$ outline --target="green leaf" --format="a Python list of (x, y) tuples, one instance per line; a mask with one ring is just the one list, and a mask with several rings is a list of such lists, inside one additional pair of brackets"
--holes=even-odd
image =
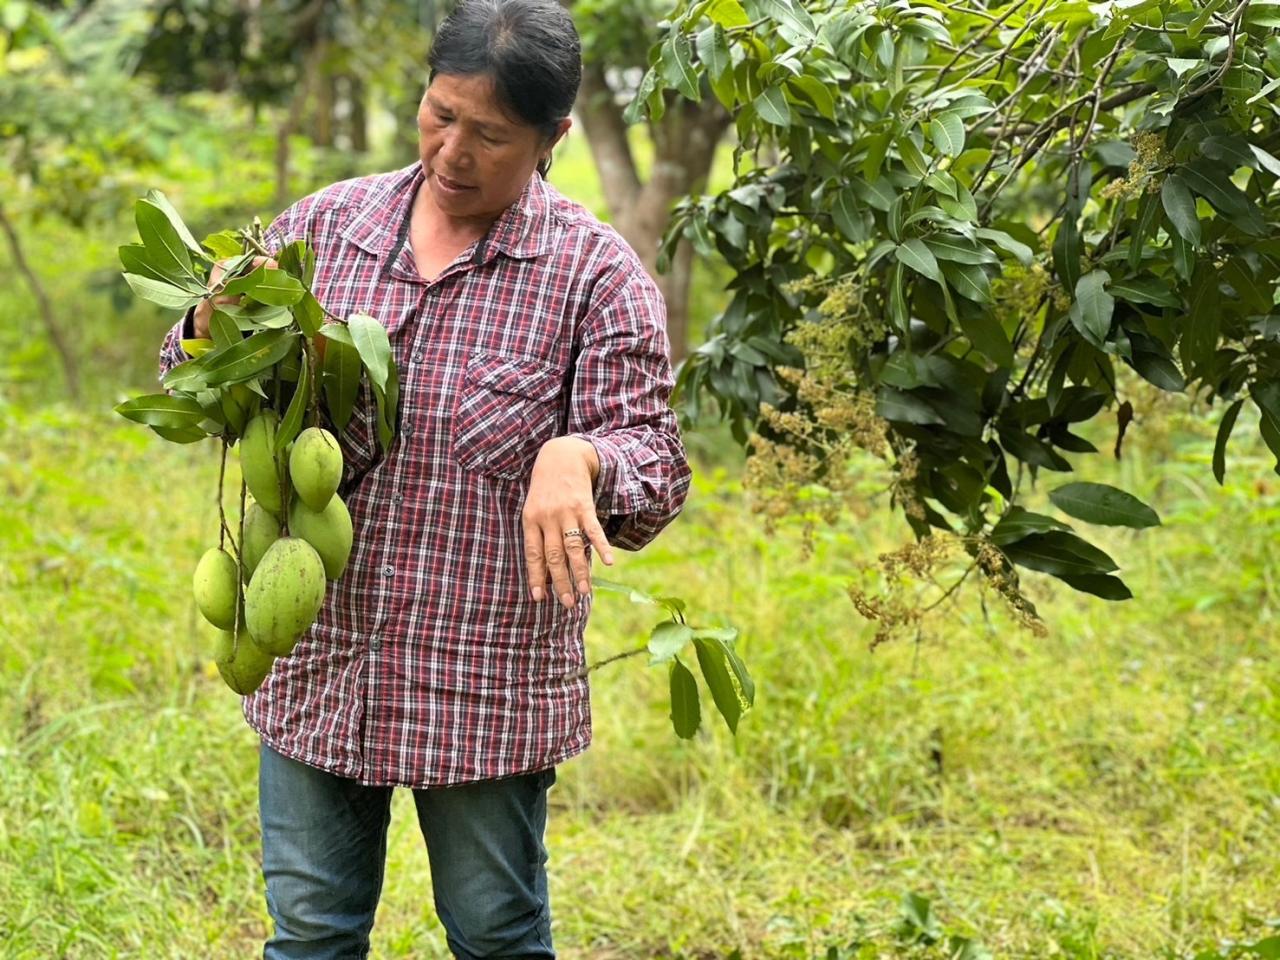
[[(245, 294), (251, 294), (266, 277), (267, 269), (265, 265), (259, 265), (240, 276), (236, 276), (226, 281), (220, 293), (227, 296), (237, 296)], [(228, 271), (224, 276), (231, 276), (236, 271)]]
[(1069, 216), (1060, 221), (1052, 250), (1055, 272), (1065, 288), (1073, 291), (1081, 275), (1081, 242), (1075, 221)]
[(121, 245), (118, 249), (119, 259), (126, 273), (150, 279), (162, 284), (176, 286), (189, 293), (202, 294), (205, 289), (195, 278), (187, 276), (170, 276), (163, 273), (151, 263), (145, 247), (140, 244)]
[(1090, 594), (1109, 601), (1120, 601), (1132, 599), (1133, 593), (1119, 577), (1106, 574), (1080, 574), (1078, 575), (1063, 575), (1058, 578), (1075, 590)]
[(1104, 289), (1111, 279), (1107, 271), (1099, 269), (1081, 277), (1075, 286), (1076, 298), (1070, 312), (1070, 320), (1084, 338), (1095, 346), (1101, 346), (1109, 333), (1114, 310), (1114, 298)]
[(1161, 202), (1170, 221), (1181, 237), (1194, 247), (1199, 245), (1201, 235), (1200, 226), (1194, 198), (1189, 187), (1175, 172), (1166, 177), (1161, 188)]
[(304, 335), (314, 337), (319, 331), (325, 319), (324, 310), (311, 292), (307, 289), (298, 301), (291, 308), (292, 317)]
[[(207, 383), (202, 356), (175, 365), (162, 379), (161, 383), (167, 390), (180, 390), (192, 392), (205, 388)], [(202, 341), (207, 343), (211, 341)]]
[(379, 443), (384, 454), (388, 452), (394, 440), (399, 391), (398, 373), (395, 364), (391, 363), (388, 369), (388, 377), (385, 389), (373, 383), (372, 389), (376, 403), (376, 424)]
[(898, 138), (896, 145), (903, 163), (910, 172), (923, 179), (929, 172), (929, 162), (909, 135), (904, 135)]
[(151, 429), (162, 438), (171, 442), (182, 444), (189, 444), (201, 441), (211, 435), (199, 427), (175, 428), (160, 426), (152, 426)]
[(965, 336), (973, 346), (994, 363), (1002, 367), (1011, 367), (1014, 360), (1014, 353), (1011, 341), (996, 317), (987, 311), (965, 311), (958, 314), (957, 321)]
[(660, 97), (660, 83), (656, 68), (650, 67), (643, 76), (634, 99), (629, 103), (623, 113), (623, 120), (628, 125), (632, 125), (640, 121), (644, 116), (646, 106), (650, 98), (656, 94)]
[(1144, 193), (1138, 205), (1133, 227), (1130, 232), (1127, 260), (1131, 270), (1137, 271), (1140, 267), (1146, 239), (1152, 235), (1162, 204), (1156, 194)]
[(330, 322), (322, 325), (319, 335), (332, 342), (338, 342), (354, 348), (354, 341), (346, 323), (340, 322)]
[(1213, 475), (1220, 486), (1224, 484), (1226, 464), (1225, 460), (1226, 448), (1238, 416), (1244, 403), (1243, 399), (1238, 399), (1228, 407), (1223, 416), (1217, 432), (1212, 462)]
[(217, 348), (228, 347), (244, 339), (235, 320), (230, 316), (221, 310), (215, 309), (211, 316), (209, 325), (211, 336)]
[(184, 311), (198, 303), (202, 299), (202, 295), (187, 291), (170, 283), (155, 280), (149, 277), (126, 273), (123, 277), (135, 294), (142, 298), (162, 307)]
[(754, 100), (754, 106), (761, 118), (772, 125), (784, 128), (789, 127), (791, 123), (791, 112), (784, 93), (780, 86), (769, 86)]
[(846, 187), (837, 196), (832, 211), (832, 217), (838, 229), (852, 242), (860, 242), (865, 239), (865, 233), (856, 195), (853, 189)]
[(695, 636), (694, 643), (701, 672), (717, 708), (731, 731), (736, 735), (737, 725), (746, 705), (731, 676), (726, 645), (720, 641)]
[(755, 0), (755, 6), (762, 13), (768, 16), (790, 33), (792, 42), (806, 43), (814, 39), (817, 34), (816, 25), (807, 10), (802, 6), (789, 0)]
[(1160, 525), (1160, 520), (1155, 511), (1132, 494), (1106, 484), (1087, 482), (1075, 482), (1058, 487), (1049, 494), (1051, 502), (1065, 513), (1086, 522), (1100, 525), (1119, 526), (1141, 529)]
[(751, 21), (739, 0), (713, 0), (706, 12), (706, 16), (717, 24), (727, 29), (734, 27), (748, 25)]
[(1177, 308), (1182, 306), (1182, 301), (1164, 281), (1150, 277), (1141, 277), (1112, 281), (1107, 288), (1107, 292), (1113, 296), (1131, 303), (1144, 303)]
[(331, 339), (327, 344), (323, 361), (323, 387), (325, 399), (330, 418), (339, 432), (344, 430), (351, 417), (357, 400), (362, 369), (360, 357), (354, 346), (349, 343)]
[(695, 43), (699, 59), (705, 67), (709, 79), (713, 82), (719, 79), (732, 68), (732, 61), (724, 28), (718, 24), (714, 24), (698, 32)]
[(274, 306), (289, 306), (297, 303), (303, 298), (304, 289), (300, 281), (280, 269), (267, 269), (261, 281), (253, 288), (247, 292), (249, 297), (261, 303)]
[(221, 349), (203, 358), (206, 365), (206, 381), (211, 385), (240, 382), (256, 376), (283, 359), (291, 348), (294, 334), (282, 329), (257, 333), (229, 347)]
[(669, 672), (671, 705), (671, 721), (676, 735), (683, 739), (690, 739), (695, 735), (700, 723), (700, 713), (699, 696), (696, 681), (691, 671), (677, 658), (673, 658)]
[(655, 625), (651, 632), (648, 644), (652, 665), (673, 659), (693, 638), (693, 630), (685, 624), (672, 621), (664, 621)]
[(802, 93), (810, 100), (821, 115), (827, 119), (835, 121), (836, 117), (836, 103), (833, 95), (826, 83), (811, 75), (806, 74), (790, 78), (786, 81), (787, 86)]
[(865, 138), (866, 152), (862, 162), (862, 172), (867, 181), (874, 181), (879, 178), (883, 162), (892, 139), (891, 135), (885, 131)]
[(1231, 182), (1228, 170), (1206, 158), (1201, 158), (1180, 168), (1179, 174), (1192, 190), (1204, 197), (1236, 226), (1248, 233), (1260, 236), (1266, 233), (1266, 225), (1256, 207), (1241, 190)]
[(944, 196), (938, 198), (939, 205), (951, 216), (958, 220), (969, 222), (977, 222), (978, 214), (976, 202), (970, 191), (963, 184), (957, 183), (957, 198), (952, 200)]
[[(1261, 166), (1264, 169), (1276, 177), (1280, 177), (1280, 160), (1262, 148), (1254, 144), (1250, 144), (1250, 149)], [(1279, 77), (1276, 81), (1280, 81)]]
[(135, 221), (150, 263), (156, 270), (175, 280), (189, 278), (196, 279), (189, 251), (164, 212), (152, 202), (145, 200), (135, 202)]
[(284, 416), (277, 427), (274, 448), (277, 454), (281, 453), (289, 443), (297, 437), (302, 428), (312, 393), (311, 372), (310, 366), (304, 354), (300, 357), (300, 371), (296, 389)]
[(886, 420), (922, 425), (942, 424), (946, 422), (932, 406), (913, 394), (887, 387), (881, 386), (876, 395), (876, 414)]
[(191, 339), (181, 339), (180, 345), (185, 353), (192, 358), (198, 358), (214, 349), (217, 345), (213, 340), (205, 338), (195, 338)]
[(1260, 431), (1264, 441), (1273, 454), (1280, 460), (1280, 382), (1271, 381), (1263, 383), (1256, 383), (1251, 386), (1250, 394), (1260, 413)]
[(389, 376), (389, 368), (392, 363), (391, 349), (386, 329), (375, 319), (367, 314), (353, 313), (347, 319), (347, 328), (351, 335), (352, 342), (370, 376), (371, 383), (380, 390), (385, 390)]
[(689, 37), (682, 33), (674, 33), (663, 43), (658, 66), (663, 79), (687, 98), (696, 102), (700, 100), (701, 94), (697, 76), (692, 65), (692, 47)]
[(964, 151), (965, 137), (965, 129), (962, 119), (954, 113), (945, 112), (930, 118), (930, 135), (935, 146), (943, 155), (954, 158)]
[(219, 260), (236, 256), (242, 254), (243, 244), (230, 229), (207, 235), (202, 244), (203, 248), (211, 252), (213, 256)]
[(990, 281), (982, 266), (962, 263), (945, 263), (942, 269), (951, 288), (967, 299), (985, 304), (992, 300)]
[(1057, 576), (1083, 575), (1112, 572), (1119, 568), (1112, 559), (1104, 552), (1073, 534), (1061, 531), (1051, 531), (1030, 535), (1001, 548), (1010, 561), (1024, 567)]
[(923, 240), (916, 238), (912, 238), (898, 245), (894, 252), (897, 260), (918, 273), (941, 284), (945, 282), (942, 271), (935, 257)]
[(1018, 541), (1031, 534), (1059, 530), (1070, 530), (1068, 526), (1055, 518), (1031, 512), (1017, 506), (1012, 506), (991, 531), (991, 540), (1000, 547)]
[(924, 241), (937, 259), (956, 263), (977, 265), (999, 263), (999, 258), (987, 247), (965, 238), (951, 235), (937, 234)]
[(1034, 252), (1032, 248), (1014, 238), (1006, 232), (992, 228), (980, 227), (974, 230), (975, 237), (989, 240), (1012, 255), (1024, 266), (1030, 266), (1034, 258)]
[(198, 402), (189, 397), (164, 394), (154, 394), (137, 397), (114, 406), (115, 412), (132, 421), (154, 427), (162, 427), (175, 429), (192, 428), (205, 418), (205, 412)]
[(154, 189), (149, 189), (146, 195), (146, 199), (164, 214), (174, 231), (189, 251), (200, 257), (204, 257), (204, 251), (189, 230), (176, 210), (167, 198), (161, 191)]

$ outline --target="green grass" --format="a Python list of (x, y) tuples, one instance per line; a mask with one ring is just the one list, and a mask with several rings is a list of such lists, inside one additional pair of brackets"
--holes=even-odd
[[(970, 596), (920, 642), (867, 650), (868, 632), (842, 594), (853, 569), (901, 538), (898, 526), (882, 515), (820, 533), (808, 561), (793, 530), (767, 537), (745, 508), (731, 471), (702, 469), (685, 515), (648, 550), (622, 558), (614, 577), (690, 598), (699, 620), (737, 624), (760, 694), (735, 741), (717, 721), (688, 744), (670, 734), (663, 674), (630, 660), (598, 671), (592, 687), (598, 737), (591, 751), (562, 768), (548, 828), (557, 939), (566, 957), (807, 956), (866, 937), (865, 957), (906, 955), (892, 932), (906, 891), (925, 895), (950, 931), (977, 938), (997, 956), (1152, 957), (1254, 933), (1276, 909), (1280, 879), (1280, 705), (1274, 641), (1277, 498), (1260, 454), (1235, 462), (1225, 491), (1205, 487), (1204, 440), (1178, 435), (1095, 475), (1127, 482), (1162, 510), (1163, 530), (1105, 536), (1140, 599), (1113, 606), (1035, 583), (1036, 598), (1053, 629), (1045, 641), (1018, 631), (994, 605), (987, 622)], [(107, 415), (1, 407), (0, 483), (7, 500), (0, 559), (0, 957), (243, 957), (266, 931), (257, 867), (254, 740), (207, 661), (213, 631), (200, 623), (190, 600), (188, 572), (217, 529), (211, 518), (217, 464), (212, 449), (174, 447)], [(442, 934), (431, 911), (426, 859), (405, 793), (396, 803), (387, 886), (376, 929), (375, 957), (445, 957)], [(653, 619), (650, 610), (602, 595), (587, 638), (592, 660), (634, 646)]]

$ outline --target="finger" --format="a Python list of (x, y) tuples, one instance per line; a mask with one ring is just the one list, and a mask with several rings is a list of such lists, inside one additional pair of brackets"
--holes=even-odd
[(542, 530), (536, 525), (524, 522), (525, 561), (532, 595), (535, 602), (541, 602), (546, 594), (544, 589), (547, 579), (547, 571), (542, 541)]
[(568, 564), (571, 572), (573, 582), (576, 586), (579, 594), (586, 595), (590, 593), (590, 565), (585, 551), (586, 539), (581, 535), (563, 537)]
[(542, 526), (544, 555), (553, 583), (554, 594), (566, 608), (572, 608), (574, 604), (573, 590), (567, 560), (562, 530), (557, 524)]
[(603, 560), (606, 565), (613, 565), (614, 559), (612, 548), (608, 541), (607, 536), (603, 528), (594, 512), (589, 512), (583, 521), (579, 522), (579, 527), (584, 530), (589, 540)]

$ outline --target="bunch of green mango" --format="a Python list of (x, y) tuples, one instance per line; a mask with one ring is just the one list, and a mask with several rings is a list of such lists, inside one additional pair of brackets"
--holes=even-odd
[(338, 442), (330, 432), (317, 426), (303, 430), (287, 449), (287, 456), (276, 451), (277, 413), (266, 409), (250, 420), (239, 443), (242, 476), (252, 498), (245, 511), (240, 564), (222, 547), (208, 550), (196, 566), (192, 584), (197, 607), (209, 623), (223, 631), (214, 660), (227, 685), (243, 696), (262, 684), (275, 657), (287, 656), (314, 621), (325, 600), (326, 580), (338, 580), (344, 571), (352, 548), (353, 527), (348, 508), (337, 494), (344, 463)]
[(316, 252), (299, 239), (270, 252), (277, 265), (267, 266), (261, 224), (213, 233), (198, 242), (168, 199), (154, 189), (134, 205), (140, 242), (119, 247), (124, 277), (136, 295), (164, 309), (183, 311), (215, 297), (208, 338), (182, 340), (188, 359), (169, 370), (162, 380), (165, 392), (134, 397), (115, 406), (118, 413), (174, 443), (196, 443), (212, 438), (223, 444), (221, 494), (228, 449), (239, 449), (243, 482), (238, 536), (218, 505), (223, 545), (204, 553), (192, 578), (195, 600), (204, 618), (221, 632), (213, 658), (229, 687), (243, 695), (258, 689), (276, 657), (288, 656), (323, 606), (327, 580), (336, 580), (343, 574), (352, 546), (352, 520), (337, 491), (344, 467), (335, 435), (318, 425), (324, 421), (340, 433), (351, 418), (361, 384), (366, 381), (376, 402), (376, 436), (384, 452), (393, 441), (400, 382), (386, 329), (374, 317), (355, 312), (342, 319), (329, 314), (312, 292)]

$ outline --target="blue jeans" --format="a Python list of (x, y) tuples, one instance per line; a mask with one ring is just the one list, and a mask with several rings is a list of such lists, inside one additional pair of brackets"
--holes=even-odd
[[(263, 743), (260, 758), (260, 806), (267, 903), (276, 931), (264, 947), (264, 960), (359, 960), (369, 955), (369, 936), (382, 887), (392, 788), (365, 786), (286, 758)], [(544, 841), (547, 790), (556, 779), (554, 768), (508, 778), (413, 791), (420, 826), (428, 852), (437, 913), (445, 929), (450, 950), (459, 958), (553, 958)]]

